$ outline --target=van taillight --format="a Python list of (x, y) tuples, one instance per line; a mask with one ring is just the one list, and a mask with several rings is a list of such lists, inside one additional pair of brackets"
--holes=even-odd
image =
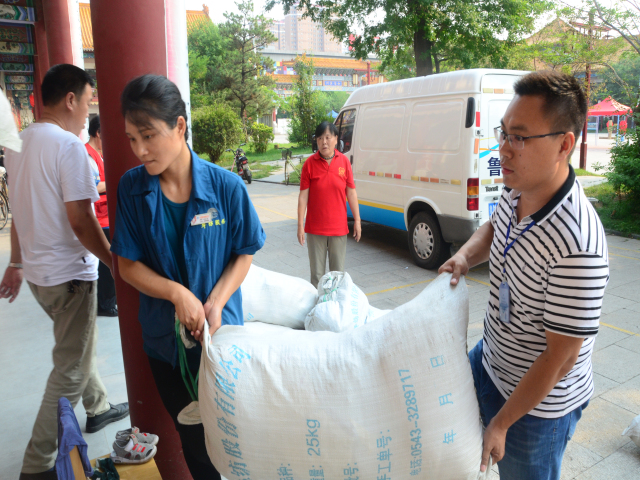
[(476, 114), (476, 127), (480, 127), (480, 111), (477, 111)]
[(479, 178), (468, 178), (467, 183), (467, 210), (472, 211), (479, 210)]

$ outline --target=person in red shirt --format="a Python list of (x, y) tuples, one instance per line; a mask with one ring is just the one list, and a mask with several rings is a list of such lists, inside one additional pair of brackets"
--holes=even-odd
[(626, 119), (626, 117), (625, 116), (621, 122), (620, 120), (619, 126), (619, 130), (621, 137), (621, 141), (624, 142), (625, 140), (626, 131), (628, 126)]
[(347, 221), (347, 211), (345, 197), (349, 204), (354, 220), (354, 238), (359, 242), (361, 235), (361, 224), (357, 196), (350, 163), (346, 156), (336, 150), (338, 139), (338, 128), (332, 123), (324, 121), (316, 129), (315, 135), (319, 151), (307, 159), (302, 169), (298, 205), (298, 225), (297, 236), (301, 245), (305, 245), (305, 232), (307, 236), (311, 275), (310, 280), (313, 285), (317, 286), (321, 277), (325, 274), (326, 259), (328, 254), (330, 271), (344, 271), (347, 236), (349, 232)]
[[(101, 155), (102, 149), (102, 145), (100, 131), (100, 119), (98, 114), (90, 120), (89, 127), (90, 140), (85, 146), (90, 157), (94, 161), (98, 168), (100, 178), (97, 187), (100, 198), (94, 205), (95, 213), (101, 227), (108, 241), (110, 242), (109, 224), (104, 166), (103, 159)], [(114, 279), (109, 269), (104, 264), (100, 263), (98, 269), (98, 315), (103, 316), (116, 317), (118, 314), (116, 302), (116, 295)]]

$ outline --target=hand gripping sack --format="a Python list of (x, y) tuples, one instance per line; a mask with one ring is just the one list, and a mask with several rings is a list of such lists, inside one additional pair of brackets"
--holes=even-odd
[(348, 478), (366, 480), (385, 478), (400, 479), (467, 480), (487, 477), (479, 472), (482, 450), (482, 428), (466, 346), (468, 315), (468, 291), (463, 279), (456, 288), (449, 285), (451, 274), (442, 274), (415, 299), (363, 327), (341, 333), (299, 331), (257, 322), (239, 326), (222, 326), (213, 337), (206, 337), (200, 372), (200, 405), (209, 456), (216, 467), (227, 479), (281, 480), (285, 478), (334, 480)]
[(312, 331), (322, 331), (341, 332), (354, 329), (367, 323), (369, 312), (369, 302), (363, 291), (354, 284), (349, 273), (333, 271), (326, 274), (319, 280), (317, 304), (307, 315), (305, 321), (305, 329)]
[(245, 322), (251, 322), (258, 321), (287, 327), (295, 329), (304, 329), (305, 317), (316, 304), (317, 296), (317, 291), (310, 282), (297, 277), (290, 276), (264, 269), (252, 264), (246, 277), (241, 285), (242, 297), (242, 305)]

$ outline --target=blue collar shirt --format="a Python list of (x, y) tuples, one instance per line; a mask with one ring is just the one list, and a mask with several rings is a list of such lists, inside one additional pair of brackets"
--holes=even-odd
[[(192, 151), (192, 189), (188, 203), (185, 221), (187, 225), (183, 243), (190, 290), (203, 304), (226, 268), (232, 254), (255, 254), (264, 244), (266, 236), (243, 182), (238, 175), (211, 163), (202, 160)], [(128, 171), (119, 181), (115, 231), (110, 250), (120, 257), (141, 262), (162, 276), (179, 283), (179, 275), (165, 232), (162, 193), (158, 176), (149, 175), (143, 165)], [(152, 356), (170, 363), (175, 366), (177, 362), (177, 347), (175, 339), (175, 307), (170, 301), (154, 298), (140, 293), (139, 320), (141, 324), (145, 351)], [(243, 325), (242, 296), (240, 287), (230, 298), (222, 312), (222, 325)], [(211, 221), (192, 226), (195, 215), (211, 213)]]

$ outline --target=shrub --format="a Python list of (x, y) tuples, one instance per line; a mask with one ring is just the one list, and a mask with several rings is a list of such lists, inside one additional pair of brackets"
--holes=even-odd
[(251, 127), (250, 131), (251, 141), (251, 145), (255, 153), (263, 153), (267, 151), (268, 143), (274, 139), (273, 128), (256, 122), (254, 122)]
[[(609, 182), (616, 191), (626, 195), (629, 201), (633, 204), (640, 207), (640, 129), (635, 128), (628, 131), (626, 141), (621, 144), (611, 148), (611, 161), (609, 165), (608, 170), (605, 174)], [(636, 125), (640, 120), (640, 116), (636, 116)]]
[(242, 141), (243, 137), (242, 124), (237, 114), (232, 108), (225, 104), (221, 103), (206, 106), (193, 110), (192, 115), (193, 145), (196, 152), (200, 152), (208, 154), (211, 161), (215, 163), (219, 160), (225, 149), (235, 147)]

